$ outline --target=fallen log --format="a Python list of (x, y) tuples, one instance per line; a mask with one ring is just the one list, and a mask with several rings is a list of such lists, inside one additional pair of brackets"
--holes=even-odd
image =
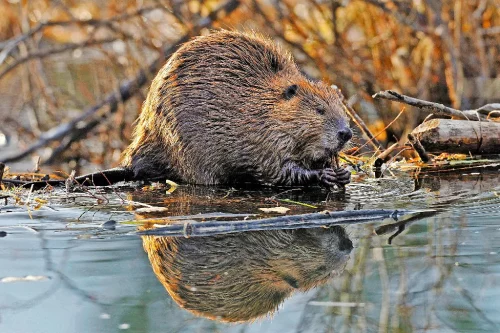
[(444, 152), (449, 153), (476, 154), (500, 154), (500, 123), (494, 122), (478, 122), (463, 120), (439, 119), (433, 119), (423, 123), (414, 129), (411, 134), (420, 142), (427, 152), (434, 153), (440, 153)]

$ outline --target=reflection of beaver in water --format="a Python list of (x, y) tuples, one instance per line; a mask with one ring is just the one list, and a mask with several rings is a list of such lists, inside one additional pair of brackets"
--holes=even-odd
[(326, 186), (349, 183), (351, 174), (343, 168), (332, 169), (332, 159), (352, 136), (339, 92), (323, 83), (310, 81), (301, 74), (290, 56), (268, 40), (255, 35), (236, 32), (222, 31), (203, 37), (199, 37), (185, 44), (172, 56), (153, 81), (135, 130), (133, 142), (124, 153), (123, 164), (126, 170), (132, 170), (134, 179), (163, 179), (167, 178), (201, 184), (217, 184), (245, 182), (291, 185), (321, 184)]
[(238, 322), (251, 320), (272, 312), (296, 289), (304, 291), (327, 281), (332, 275), (342, 272), (352, 249), (352, 243), (347, 237), (343, 228), (335, 226), (330, 228), (264, 231), (202, 238), (180, 238), (143, 236), (143, 243), (155, 273), (173, 299), (182, 307), (198, 315), (229, 322)]

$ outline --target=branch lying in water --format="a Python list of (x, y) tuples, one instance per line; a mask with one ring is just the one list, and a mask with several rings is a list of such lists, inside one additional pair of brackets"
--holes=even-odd
[(212, 221), (200, 222), (192, 221), (179, 223), (175, 222), (167, 226), (139, 231), (137, 234), (142, 236), (146, 235), (157, 236), (184, 237), (198, 237), (252, 231), (305, 228), (324, 227), (342, 224), (354, 224), (371, 222), (389, 218), (391, 218), (397, 221), (400, 217), (413, 214), (429, 213), (431, 210), (393, 210), (376, 209), (372, 210), (340, 211), (324, 211), (324, 212), (266, 218), (256, 220), (234, 221)]
[(189, 40), (193, 35), (197, 35), (203, 29), (209, 27), (218, 20), (232, 12), (239, 6), (240, 0), (229, 0), (228, 2), (214, 10), (207, 16), (200, 19), (186, 34), (170, 45), (163, 47), (162, 53), (143, 70), (139, 71), (136, 77), (121, 84), (117, 90), (111, 93), (102, 101), (87, 109), (81, 114), (68, 122), (60, 125), (45, 132), (40, 136), (39, 140), (23, 151), (18, 154), (5, 159), (1, 162), (8, 163), (13, 162), (23, 158), (54, 141), (59, 140), (59, 144), (53, 151), (51, 155), (43, 164), (50, 164), (74, 142), (78, 141), (83, 138), (106, 118), (117, 111), (119, 104), (125, 102), (137, 93), (142, 86), (149, 82), (149, 77), (155, 75), (163, 64), (165, 59), (175, 52), (181, 45)]

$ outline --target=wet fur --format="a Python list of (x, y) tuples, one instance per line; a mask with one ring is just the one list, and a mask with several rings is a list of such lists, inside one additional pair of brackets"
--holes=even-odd
[[(224, 31), (220, 31), (204, 37), (198, 37), (185, 44), (172, 56), (154, 79), (135, 128), (133, 141), (123, 154), (123, 166), (133, 171), (135, 179), (154, 179), (167, 178), (205, 185), (245, 182), (268, 184), (301, 185), (321, 182), (321, 176), (335, 180), (335, 173), (323, 173), (324, 169), (331, 168), (331, 156), (340, 150), (345, 142), (339, 142), (337, 132), (349, 124), (338, 91), (321, 82), (313, 82), (301, 74), (290, 55), (265, 38), (252, 34)], [(290, 98), (285, 95), (286, 89), (292, 85), (297, 85), (296, 95)]]

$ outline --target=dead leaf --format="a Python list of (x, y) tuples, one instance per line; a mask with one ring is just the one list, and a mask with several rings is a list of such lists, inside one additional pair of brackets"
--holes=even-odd
[(139, 208), (135, 210), (135, 212), (140, 213), (148, 213), (159, 212), (163, 212), (168, 210), (168, 208), (164, 207), (142, 207), (144, 208)]
[(289, 208), (281, 206), (277, 206), (277, 207), (264, 208), (260, 208), (258, 209), (266, 213), (275, 213), (284, 214), (290, 210)]

